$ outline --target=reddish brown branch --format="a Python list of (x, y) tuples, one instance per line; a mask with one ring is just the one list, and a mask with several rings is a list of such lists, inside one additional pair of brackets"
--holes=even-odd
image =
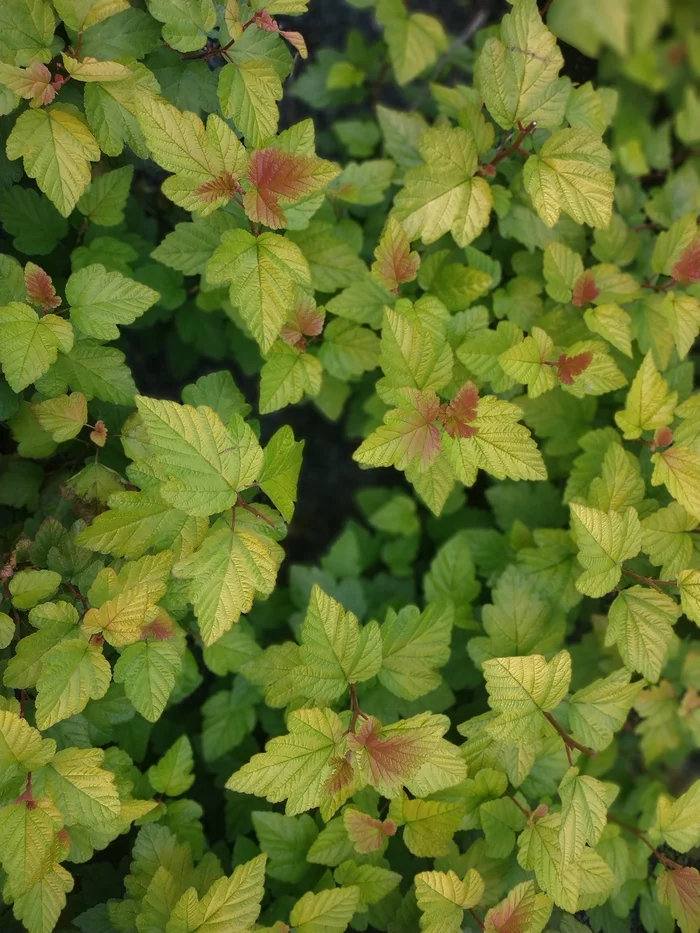
[(611, 814), (608, 814), (607, 818), (609, 822), (615, 823), (627, 831), (638, 837), (653, 853), (660, 862), (668, 868), (676, 869), (682, 867), (680, 864), (669, 858), (657, 850), (647, 837), (645, 832), (634, 827), (620, 820)]
[(236, 508), (242, 508), (259, 518), (267, 524), (275, 531), (276, 527), (272, 521), (259, 510), (244, 500), (239, 496), (238, 500), (234, 508), (234, 513)]
[(578, 742), (563, 729), (550, 712), (542, 711), (545, 718), (560, 736), (568, 749), (576, 749), (590, 757), (596, 757), (598, 752)]

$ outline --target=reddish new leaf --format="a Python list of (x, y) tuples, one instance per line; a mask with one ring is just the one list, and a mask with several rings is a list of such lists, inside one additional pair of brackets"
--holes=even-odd
[(297, 31), (279, 30), (279, 34), (287, 40), (297, 51), (302, 59), (308, 59), (308, 49), (304, 37)]
[(223, 197), (230, 201), (238, 194), (242, 193), (243, 189), (239, 183), (230, 172), (225, 171), (216, 178), (203, 184), (195, 189), (195, 193), (199, 196), (206, 202), (213, 202), (217, 201)]
[(290, 345), (294, 346), (303, 351), (307, 346), (306, 338), (318, 336), (322, 331), (324, 323), (324, 313), (318, 310), (312, 297), (306, 294), (299, 294), (294, 309), (280, 333), (280, 338)]
[(594, 301), (601, 292), (597, 284), (592, 270), (585, 270), (575, 283), (573, 290), (572, 303), (578, 307), (582, 307)]
[(50, 276), (40, 267), (29, 261), (25, 266), (24, 275), (25, 285), (29, 301), (46, 311), (60, 306), (61, 300), (57, 295)]
[(476, 420), (479, 395), (477, 387), (471, 383), (467, 383), (449, 404), (441, 406), (440, 419), (447, 433), (452, 437), (470, 438), (478, 433), (478, 428), (471, 423)]
[(575, 377), (583, 373), (588, 367), (593, 359), (593, 354), (587, 351), (571, 356), (562, 353), (556, 363), (558, 377), (565, 385), (573, 385)]
[(348, 736), (348, 744), (351, 749), (364, 754), (364, 768), (371, 783), (376, 786), (400, 786), (416, 769), (422, 761), (421, 756), (424, 750), (420, 738), (409, 733), (381, 737), (382, 723), (373, 717), (367, 717), (356, 734)]
[(668, 907), (683, 933), (696, 933), (700, 924), (700, 874), (696, 868), (688, 866), (663, 871), (657, 878), (657, 890), (660, 902)]
[(696, 238), (685, 250), (678, 261), (674, 266), (672, 270), (672, 275), (673, 279), (682, 284), (692, 284), (700, 281), (700, 238)]
[(658, 428), (654, 436), (654, 442), (657, 447), (668, 447), (673, 441), (673, 431), (667, 426)]
[(352, 784), (355, 776), (351, 762), (346, 757), (334, 757), (329, 760), (329, 765), (332, 769), (330, 777), (327, 780), (324, 789), (331, 798)]
[(104, 447), (108, 437), (108, 431), (104, 421), (98, 420), (90, 434), (90, 440), (99, 447)]
[(158, 607), (159, 611), (157, 616), (153, 620), (141, 627), (141, 638), (145, 639), (149, 638), (156, 641), (163, 641), (172, 639), (175, 632), (175, 627), (172, 619), (165, 611)]
[(484, 930), (488, 933), (536, 933), (545, 927), (552, 911), (552, 900), (545, 894), (536, 894), (534, 882), (529, 881), (518, 884), (499, 904), (489, 910), (484, 919)]
[(284, 225), (286, 218), (280, 199), (292, 203), (315, 190), (321, 188), (338, 173), (334, 165), (315, 156), (298, 155), (279, 148), (270, 147), (254, 152), (249, 162), (248, 180), (253, 190), (247, 192), (244, 198), (244, 204), (247, 215), (252, 221), (262, 223), (271, 228), (278, 228)]
[(390, 291), (397, 292), (400, 284), (411, 281), (415, 279), (420, 265), (420, 257), (418, 253), (410, 250), (410, 241), (402, 225), (394, 218), (390, 218), (382, 235), (374, 254), (376, 260), (372, 266), (372, 276), (381, 284)]
[(346, 831), (357, 852), (363, 854), (367, 854), (381, 850), (387, 839), (396, 833), (396, 824), (390, 819), (382, 820), (375, 818), (368, 814), (352, 808), (346, 808), (343, 814), (343, 820)]

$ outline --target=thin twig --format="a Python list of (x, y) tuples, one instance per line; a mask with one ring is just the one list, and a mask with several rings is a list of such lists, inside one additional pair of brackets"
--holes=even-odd
[(607, 818), (609, 822), (613, 822), (622, 828), (638, 837), (653, 853), (660, 862), (669, 868), (682, 868), (680, 864), (669, 858), (657, 850), (647, 837), (645, 832), (634, 827), (622, 821), (611, 814), (608, 814)]
[(656, 579), (638, 574), (624, 567), (623, 567), (621, 572), (625, 575), (643, 584), (651, 587), (659, 591), (661, 586), (670, 586), (674, 587), (678, 586), (677, 581), (671, 580)]
[(86, 611), (89, 607), (89, 602), (87, 598), (77, 590), (72, 583), (68, 581), (64, 584), (71, 594), (73, 598), (81, 602), (81, 603)]
[(357, 688), (355, 683), (350, 683), (349, 688), (352, 717), (348, 731), (354, 733), (356, 728), (357, 722), (359, 718), (368, 719), (367, 715), (362, 710), (359, 704), (357, 693)]
[(525, 816), (529, 819), (531, 815), (531, 811), (522, 806), (515, 796), (510, 794), (505, 795), (512, 801)]
[(518, 135), (511, 145), (506, 148), (502, 145), (489, 163), (481, 168), (482, 173), (490, 174), (495, 174), (495, 166), (515, 151), (519, 151), (528, 156), (531, 154), (521, 148), (523, 141), (536, 129), (537, 125), (536, 121), (532, 121), (528, 124), (521, 127)]
[(550, 712), (542, 711), (545, 718), (555, 730), (560, 735), (568, 749), (576, 749), (580, 751), (584, 754), (590, 757), (596, 757), (598, 752), (578, 742), (564, 730)]
[(240, 496), (233, 509), (240, 507), (264, 521), (275, 531), (276, 527), (274, 523), (258, 509), (246, 502)]
[(469, 912), (481, 930), (486, 929), (484, 924), (475, 912), (473, 908), (469, 908)]

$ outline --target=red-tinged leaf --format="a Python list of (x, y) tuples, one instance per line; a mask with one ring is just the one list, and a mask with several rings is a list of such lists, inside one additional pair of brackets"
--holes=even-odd
[(279, 26), (267, 10), (264, 9), (260, 11), (256, 11), (253, 16), (253, 21), (258, 28), (268, 31), (274, 32), (279, 30)]
[(99, 447), (104, 447), (108, 437), (108, 431), (104, 421), (98, 420), (95, 424), (94, 428), (90, 433), (90, 440)]
[(466, 438), (472, 437), (478, 433), (478, 428), (470, 423), (476, 420), (479, 395), (477, 387), (471, 383), (467, 383), (449, 404), (441, 406), (440, 419), (447, 433), (453, 438), (457, 437)]
[(688, 866), (664, 871), (657, 877), (657, 890), (660, 902), (668, 907), (683, 933), (696, 933), (700, 924), (700, 874), (696, 868)]
[(225, 171), (216, 178), (201, 185), (195, 189), (195, 193), (204, 201), (208, 203), (215, 202), (222, 198), (225, 198), (230, 201), (238, 194), (242, 193), (243, 189), (239, 183), (230, 172)]
[(381, 737), (382, 723), (373, 717), (368, 717), (355, 735), (348, 735), (348, 744), (350, 748), (365, 754), (365, 765), (370, 781), (374, 785), (390, 785), (401, 784), (415, 769), (421, 762), (422, 742), (410, 733)]
[(327, 780), (324, 788), (328, 795), (332, 797), (339, 793), (353, 782), (355, 776), (352, 764), (347, 758), (338, 756), (330, 758), (329, 765), (332, 769), (330, 777)]
[(488, 911), (484, 919), (484, 930), (488, 933), (534, 933), (543, 929), (546, 925), (552, 910), (552, 900), (546, 894), (536, 894), (534, 882), (530, 881), (516, 885), (502, 901)]
[(415, 279), (420, 265), (420, 257), (418, 253), (410, 250), (410, 241), (402, 225), (395, 218), (390, 218), (374, 253), (376, 261), (372, 264), (372, 276), (381, 284), (390, 291), (397, 292), (400, 284), (411, 281)]
[(304, 38), (301, 33), (296, 31), (280, 30), (279, 33), (283, 37), (296, 49), (302, 59), (308, 59), (308, 49)]
[(572, 302), (576, 307), (581, 307), (593, 302), (596, 297), (600, 294), (600, 290), (597, 284), (592, 270), (585, 270), (575, 283), (573, 290)]
[(668, 426), (664, 426), (656, 430), (654, 437), (654, 442), (657, 447), (668, 447), (673, 441), (673, 432)]
[(57, 295), (50, 277), (41, 267), (29, 261), (24, 268), (24, 280), (28, 298), (31, 303), (47, 311), (60, 306), (61, 300)]
[(302, 351), (306, 349), (307, 343), (306, 338), (318, 336), (322, 332), (325, 318), (324, 313), (318, 310), (312, 297), (304, 294), (298, 296), (293, 312), (280, 332), (280, 338), (290, 345), (298, 348)]
[(36, 108), (50, 104), (54, 99), (60, 84), (56, 86), (55, 81), (46, 65), (38, 61), (34, 61), (26, 68), (5, 64), (0, 66), (0, 76), (2, 83), (16, 94), (28, 101), (30, 108)]
[(678, 261), (674, 266), (672, 270), (672, 276), (674, 280), (682, 284), (692, 284), (700, 281), (700, 238), (696, 238), (685, 250)]
[(586, 351), (570, 357), (565, 354), (561, 354), (556, 363), (558, 376), (562, 383), (569, 385), (573, 385), (575, 377), (583, 373), (588, 367), (592, 361), (594, 355), (590, 352)]
[(155, 619), (141, 627), (141, 638), (144, 639), (150, 638), (156, 641), (163, 641), (172, 639), (175, 632), (175, 627), (172, 618), (162, 609), (158, 607), (159, 612)]
[(307, 194), (324, 186), (337, 173), (332, 164), (315, 156), (298, 155), (281, 149), (271, 147), (254, 151), (249, 164), (248, 180), (253, 189), (244, 196), (244, 205), (247, 215), (252, 221), (262, 223), (271, 228), (279, 228), (287, 221), (279, 199), (292, 203)]
[(346, 808), (343, 814), (343, 818), (345, 829), (357, 852), (363, 854), (379, 851), (383, 846), (388, 838), (395, 835), (397, 827), (391, 819), (382, 820), (375, 818), (368, 814), (352, 808)]

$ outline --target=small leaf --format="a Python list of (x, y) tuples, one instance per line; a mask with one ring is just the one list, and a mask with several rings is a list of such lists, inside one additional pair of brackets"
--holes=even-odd
[(0, 365), (11, 388), (18, 393), (45, 374), (56, 360), (59, 352), (68, 353), (73, 345), (73, 330), (70, 323), (53, 314), (45, 314), (40, 318), (29, 305), (14, 301), (0, 309)]

